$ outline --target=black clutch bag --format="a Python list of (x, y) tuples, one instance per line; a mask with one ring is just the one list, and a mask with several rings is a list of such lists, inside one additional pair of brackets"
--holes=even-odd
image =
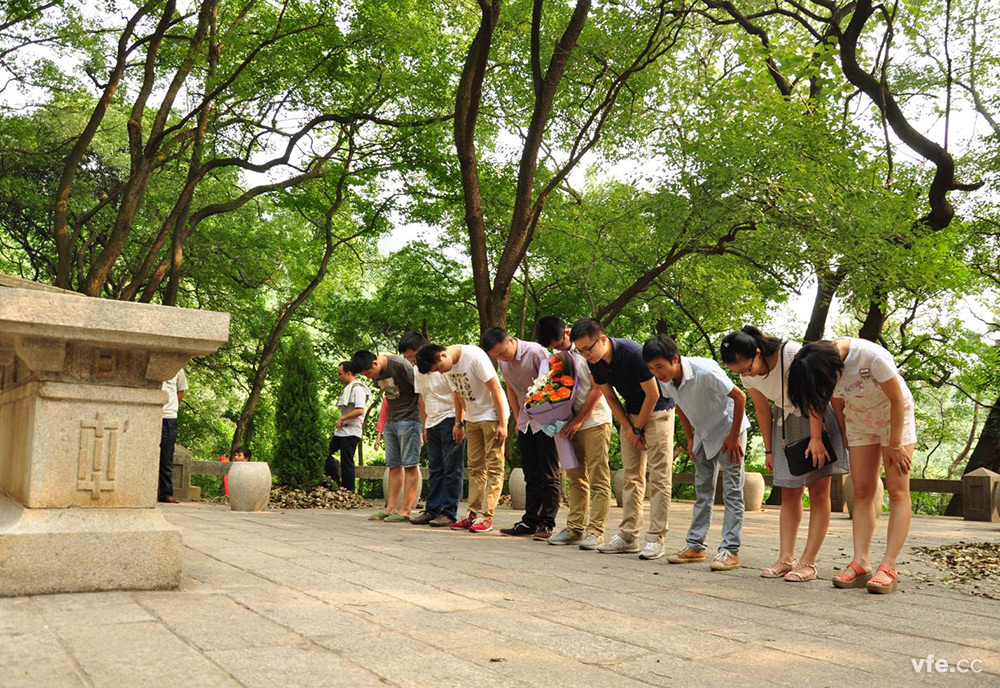
[[(784, 452), (791, 474), (795, 476), (801, 476), (818, 469), (814, 466), (812, 459), (805, 454), (811, 438), (809, 436), (790, 442), (784, 445)], [(838, 458), (834, 450), (829, 434), (824, 430), (822, 434), (823, 443), (829, 456), (828, 460), (823, 466), (836, 462)]]
[[(814, 466), (812, 459), (805, 454), (811, 439), (810, 435), (803, 438), (783, 444), (783, 451), (791, 474), (795, 476), (801, 476), (818, 469)], [(824, 430), (822, 434), (822, 440), (830, 459), (823, 466), (836, 462), (838, 458), (834, 450), (829, 434)], [(779, 348), (779, 357), (781, 365), (781, 385), (782, 407), (780, 412), (784, 414), (784, 388), (786, 384), (784, 366), (784, 353), (785, 343)], [(782, 440), (784, 443), (785, 433), (784, 422), (782, 425)]]

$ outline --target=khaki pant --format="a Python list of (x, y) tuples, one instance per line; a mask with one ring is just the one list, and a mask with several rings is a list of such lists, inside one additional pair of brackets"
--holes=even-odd
[(592, 533), (599, 536), (603, 536), (609, 508), (611, 495), (610, 471), (608, 459), (612, 425), (608, 423), (578, 431), (574, 436), (572, 442), (580, 465), (576, 468), (566, 470), (566, 476), (570, 480), (569, 511), (566, 528), (575, 533)]
[(478, 517), (492, 519), (496, 505), (501, 493), (504, 474), (504, 446), (496, 440), (496, 431), (498, 427), (498, 421), (466, 422), (467, 454), (467, 467), (469, 483), (469, 510)]
[[(638, 537), (643, 525), (643, 514), (647, 467), (648, 463), (650, 503), (650, 522), (646, 537), (647, 541), (661, 542), (669, 528), (668, 521), (672, 487), (673, 442), (674, 428), (674, 409), (653, 412), (645, 427), (647, 451), (636, 450), (623, 436), (621, 450), (624, 470), (623, 505), (623, 516), (620, 526), (620, 537), (630, 542)], [(638, 414), (629, 414), (630, 420), (634, 421)]]

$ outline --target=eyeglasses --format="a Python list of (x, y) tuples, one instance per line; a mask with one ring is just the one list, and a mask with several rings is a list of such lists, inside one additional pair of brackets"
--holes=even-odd
[(594, 348), (602, 341), (604, 336), (602, 335), (595, 343), (587, 347), (576, 347), (577, 351), (578, 351), (585, 356), (589, 356), (593, 351)]
[(739, 375), (745, 376), (750, 374), (753, 368), (757, 353), (755, 353), (749, 360), (748, 364), (743, 370), (735, 371)]

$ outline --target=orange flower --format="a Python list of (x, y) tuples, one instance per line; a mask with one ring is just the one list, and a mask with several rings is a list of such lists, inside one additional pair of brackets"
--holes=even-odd
[(565, 375), (558, 378), (558, 382), (565, 387), (572, 387), (575, 383), (574, 379), (571, 376)]

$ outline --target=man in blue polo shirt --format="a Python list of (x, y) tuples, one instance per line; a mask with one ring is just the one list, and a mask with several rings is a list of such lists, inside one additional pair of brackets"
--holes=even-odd
[(678, 411), (688, 442), (688, 452), (695, 466), (696, 499), (691, 525), (687, 534), (687, 544), (681, 551), (668, 557), (670, 563), (678, 564), (704, 562), (705, 558), (705, 542), (711, 523), (717, 477), (721, 467), (724, 474), (723, 481), (725, 512), (722, 531), (723, 539), (718, 552), (711, 564), (712, 570), (729, 570), (738, 568), (744, 509), (743, 493), (744, 477), (744, 459), (749, 423), (745, 414), (746, 396), (728, 377), (713, 359), (694, 357), (680, 357), (675, 343), (671, 338), (660, 335), (649, 339), (643, 344), (642, 355), (650, 370), (664, 386), (664, 391), (676, 400)]
[[(623, 494), (623, 515), (618, 534), (597, 549), (603, 553), (639, 553), (640, 559), (656, 559), (664, 555), (663, 539), (669, 528), (668, 521), (672, 487), (673, 441), (673, 400), (661, 394), (660, 387), (643, 360), (641, 345), (629, 339), (608, 337), (599, 321), (583, 317), (574, 324), (570, 337), (576, 349), (586, 358), (595, 384), (600, 388), (620, 425), (621, 451), (625, 474)], [(649, 475), (650, 503), (650, 521), (645, 546), (640, 550), (638, 537), (643, 525), (643, 505), (646, 488), (647, 462)], [(616, 391), (625, 403), (619, 401)]]

